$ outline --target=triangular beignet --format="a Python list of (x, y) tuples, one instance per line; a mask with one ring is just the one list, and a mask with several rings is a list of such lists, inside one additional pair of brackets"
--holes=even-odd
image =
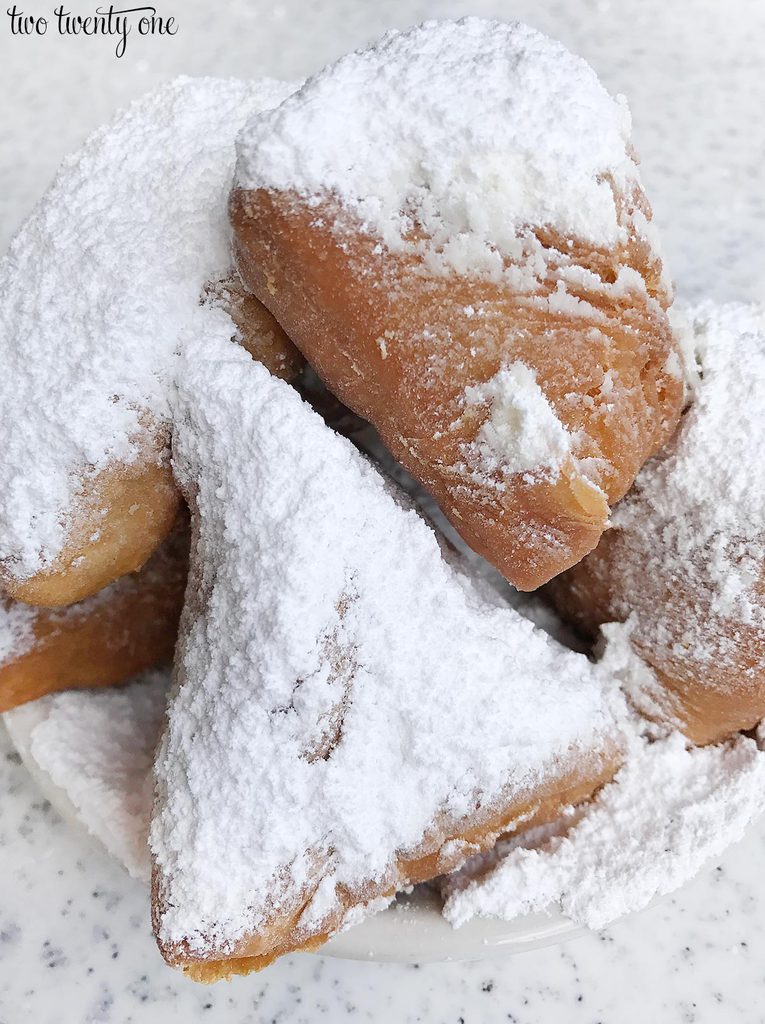
[(464, 540), (521, 590), (534, 590), (593, 550), (608, 523), (609, 507), (626, 493), (643, 463), (673, 434), (684, 400), (680, 364), (666, 312), (671, 296), (632, 146), (627, 105), (610, 97), (589, 66), (558, 43), (523, 25), (470, 18), (427, 23), (383, 39), (330, 65), (277, 107), (253, 117), (238, 138), (237, 180), (230, 200), (236, 262), (245, 285), (264, 303), (334, 394), (378, 430), (388, 449), (433, 497)]
[(192, 566), (176, 659), (176, 687), (156, 764), (156, 801), (150, 840), (154, 863), (153, 918), (160, 947), (167, 961), (206, 981), (261, 967), (286, 951), (316, 946), (335, 931), (388, 901), (397, 890), (452, 869), (509, 828), (554, 814), (563, 805), (585, 798), (614, 771), (620, 755), (617, 704), (585, 657), (564, 650), (444, 557), (434, 532), (347, 440), (333, 432), (296, 392), (231, 346), (229, 358), (190, 358), (180, 378), (174, 453), (175, 472), (192, 508)]

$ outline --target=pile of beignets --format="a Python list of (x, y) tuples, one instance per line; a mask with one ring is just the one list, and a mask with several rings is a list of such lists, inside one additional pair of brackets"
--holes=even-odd
[[(634, 722), (706, 745), (754, 727), (765, 715), (765, 475), (759, 455), (765, 388), (765, 314), (747, 306), (675, 308), (630, 136), (629, 113), (582, 60), (527, 26), (464, 18), (395, 32), (300, 83), (180, 79), (135, 103), (69, 158), (0, 264), (0, 585), (0, 711), (66, 688), (113, 686), (174, 657), (174, 686), (155, 766), (152, 915), (160, 950), (168, 962), (203, 982), (259, 968), (288, 951), (314, 948), (412, 885), (453, 871), (509, 833), (537, 826), (591, 797), (624, 763)], [(523, 617), (507, 585), (541, 596), (595, 653), (570, 651)], [(607, 677), (596, 657), (615, 622), (624, 623), (636, 667), (629, 683)]]

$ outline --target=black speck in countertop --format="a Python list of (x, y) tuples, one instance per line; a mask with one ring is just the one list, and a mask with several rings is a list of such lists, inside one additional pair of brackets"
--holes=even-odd
[(104, 905), (104, 909), (109, 912), (115, 909), (120, 903), (122, 899), (121, 895), (115, 891), (94, 889), (91, 894), (92, 898), (96, 900), (100, 900)]
[(143, 974), (133, 981), (128, 986), (128, 990), (133, 997), (140, 1003), (147, 1003), (150, 997), (150, 983), (147, 975)]
[(46, 940), (43, 944), (41, 956), (47, 968), (52, 969), (68, 965), (68, 959), (61, 948), (52, 945), (50, 941)]

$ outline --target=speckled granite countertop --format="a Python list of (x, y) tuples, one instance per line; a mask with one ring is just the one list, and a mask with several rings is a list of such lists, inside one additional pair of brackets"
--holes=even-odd
[[(419, 967), (348, 962), (306, 955), (286, 958), (263, 974), (205, 990), (185, 981), (164, 966), (151, 939), (145, 890), (59, 819), (38, 793), (0, 727), (0, 1024), (95, 1024), (99, 1022), (247, 1024), (360, 1021), (385, 1022), (627, 1024), (634, 1021), (765, 1022), (765, 884), (761, 871), (765, 822), (678, 895), (603, 932), (514, 958)], [(0, 246), (4, 244), (52, 174), (60, 157), (120, 104), (173, 73), (298, 76), (385, 29), (435, 15), (486, 14), (526, 19), (589, 58), (611, 89), (629, 95), (647, 188), (664, 234), (669, 263), (683, 295), (765, 299), (764, 74), (765, 6), (758, 0), (630, 0), (496, 0), (449, 2), (398, 0), (284, 0), (277, 2), (186, 0), (174, 10), (159, 0), (159, 12), (177, 14), (180, 32), (173, 39), (130, 39), (126, 56), (118, 61), (104, 39), (11, 38), (6, 20), (0, 26)], [(82, 14), (96, 5), (76, 4)]]

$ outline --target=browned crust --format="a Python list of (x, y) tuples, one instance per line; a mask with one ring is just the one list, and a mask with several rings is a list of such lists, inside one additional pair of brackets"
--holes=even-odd
[[(479, 279), (427, 277), (418, 258), (389, 253), (335, 205), (309, 206), (293, 194), (234, 189), (230, 206), (238, 269), (247, 287), (268, 307), (338, 399), (377, 428), (387, 448), (433, 496), (465, 540), (521, 589), (532, 589), (574, 563), (595, 546), (607, 522), (608, 504), (624, 495), (645, 459), (659, 448), (675, 427), (681, 411), (683, 384), (664, 370), (674, 344), (665, 311), (669, 298), (661, 283), (661, 263), (635, 227), (636, 210), (651, 216), (642, 192), (616, 197), (630, 240), (617, 250), (599, 250), (540, 231), (537, 237), (548, 253), (548, 276), (539, 282), (537, 297), (553, 292), (558, 267), (573, 254), (576, 264), (595, 272), (606, 287), (580, 294), (597, 312), (578, 316), (541, 309), (503, 285)], [(504, 491), (470, 480), (453, 468), (463, 461), (463, 446), (474, 439), (486, 413), (464, 416), (464, 387), (489, 380), (503, 364), (517, 358), (530, 366), (564, 424), (585, 439), (581, 455), (601, 460), (603, 494), (589, 486), (573, 463), (554, 481), (537, 474), (512, 477)], [(607, 288), (623, 266), (635, 269), (645, 281), (647, 292)], [(600, 391), (609, 370), (617, 370), (626, 388), (607, 397)], [(426, 328), (435, 338), (450, 339), (439, 351), (445, 362), (433, 369), (433, 343), (420, 340)], [(482, 308), (480, 323), (464, 310)]]
[[(123, 577), (104, 592), (79, 604), (57, 611), (46, 609), (36, 610), (33, 626), (34, 638), (29, 649), (19, 656), (0, 665), (0, 713), (50, 693), (72, 688), (106, 687), (122, 682), (142, 671), (172, 658), (183, 599), (188, 565), (188, 526), (185, 514), (170, 536), (140, 572)], [(11, 599), (1, 598), (7, 606)]]
[(5, 573), (2, 580), (4, 590), (13, 598), (40, 607), (53, 608), (66, 606), (84, 600), (122, 576), (139, 570), (168, 535), (179, 513), (180, 499), (170, 469), (167, 432), (152, 433), (147, 430), (140, 441), (141, 453), (132, 463), (114, 463), (89, 481), (84, 480), (78, 502), (76, 525), (70, 530), (67, 544), (52, 567), (20, 581)]
[[(579, 755), (568, 770), (550, 779), (535, 792), (522, 798), (515, 796), (501, 807), (479, 812), (470, 820), (436, 820), (418, 849), (398, 858), (383, 882), (370, 880), (357, 890), (340, 892), (341, 909), (314, 931), (307, 931), (297, 923), (316, 886), (297, 894), (290, 908), (272, 919), (263, 929), (241, 941), (229, 954), (222, 956), (214, 951), (201, 955), (192, 952), (182, 944), (165, 944), (158, 938), (160, 951), (167, 962), (198, 982), (209, 983), (262, 969), (286, 953), (317, 949), (341, 928), (347, 912), (355, 906), (385, 897), (459, 867), (468, 857), (491, 848), (501, 834), (538, 825), (556, 818), (564, 807), (590, 799), (597, 789), (612, 778), (623, 760), (623, 751), (615, 739), (604, 749)], [(155, 864), (152, 881), (152, 916), (155, 934), (160, 936), (163, 910), (160, 874)], [(446, 857), (443, 848), (454, 841), (466, 844), (462, 850), (451, 850)]]
[(269, 311), (246, 289), (237, 274), (223, 280), (209, 283), (206, 290), (207, 300), (221, 305), (233, 320), (239, 332), (238, 341), (254, 359), (261, 363), (274, 375), (290, 382), (299, 375), (305, 364), (304, 358)]
[[(634, 650), (655, 674), (657, 684), (639, 711), (671, 726), (678, 726), (693, 743), (702, 744), (718, 742), (756, 726), (765, 716), (765, 635), (761, 628), (731, 622), (713, 614), (710, 595), (698, 581), (698, 571), (681, 577), (667, 565), (665, 572), (644, 571), (650, 560), (640, 540), (627, 531), (615, 529), (606, 533), (595, 551), (574, 568), (549, 584), (545, 591), (561, 616), (587, 637), (594, 639), (603, 623), (625, 620), (632, 615), (630, 641)], [(688, 629), (704, 637), (705, 656), (687, 643)], [(654, 556), (661, 548), (660, 532), (657, 528)], [(765, 608), (765, 573), (760, 596)]]

